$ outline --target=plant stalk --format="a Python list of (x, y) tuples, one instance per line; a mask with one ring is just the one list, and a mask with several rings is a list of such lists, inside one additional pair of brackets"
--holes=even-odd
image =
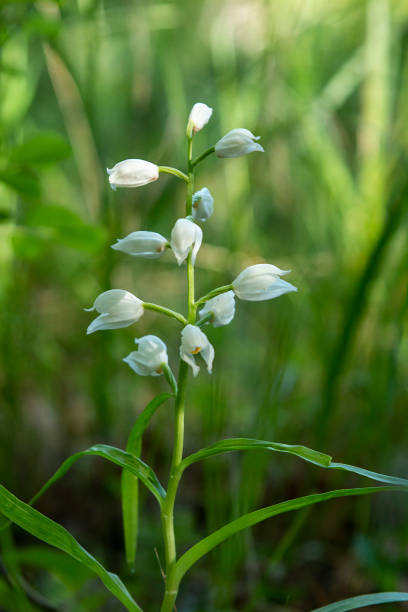
[[(165, 551), (165, 565), (166, 569), (165, 592), (160, 612), (173, 612), (178, 590), (178, 582), (175, 576), (175, 569), (177, 558), (174, 528), (174, 504), (182, 471), (178, 469), (183, 457), (185, 399), (188, 373), (188, 364), (181, 359), (180, 361), (175, 408), (175, 432), (173, 453), (166, 497), (162, 505), (161, 513)], [(187, 320), (183, 319), (185, 324), (189, 323), (194, 324), (196, 320), (196, 311), (194, 277), (194, 267), (190, 251), (187, 260), (188, 315)], [(188, 148), (188, 174), (186, 208), (186, 216), (192, 215), (192, 200), (194, 189), (194, 172), (192, 162), (192, 138), (187, 136)]]

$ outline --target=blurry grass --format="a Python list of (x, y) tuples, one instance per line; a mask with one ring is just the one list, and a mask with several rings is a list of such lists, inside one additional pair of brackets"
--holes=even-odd
[[(315, 446), (341, 460), (404, 476), (407, 471), (406, 448), (407, 338), (406, 148), (408, 141), (408, 8), (394, 0), (348, 0), (276, 3), (264, 0), (178, 2), (83, 0), (71, 3), (6, 2), (0, 6), (0, 88), (0, 305), (2, 310), (0, 376), (2, 402), (1, 481), (27, 500), (67, 454), (99, 441), (123, 446), (137, 413), (163, 385), (161, 381), (138, 379), (121, 362), (136, 335), (153, 332), (163, 336), (175, 361), (178, 331), (150, 313), (134, 328), (84, 337), (89, 318), (83, 311), (100, 291), (120, 286), (150, 300), (182, 308), (185, 286), (170, 255), (154, 265), (132, 262), (108, 249), (115, 239), (137, 229), (150, 229), (168, 236), (176, 216), (183, 214), (183, 187), (169, 176), (141, 190), (108, 191), (103, 169), (126, 157), (140, 157), (161, 163), (184, 165), (184, 124), (191, 105), (200, 99), (215, 109), (210, 123), (196, 138), (196, 150), (205, 149), (232, 127), (243, 126), (261, 135), (266, 154), (234, 160), (208, 159), (198, 172), (197, 187), (209, 186), (215, 198), (216, 214), (207, 222), (198, 279), (199, 293), (226, 283), (245, 266), (263, 260), (293, 269), (291, 279), (300, 292), (263, 305), (239, 302), (235, 321), (228, 328), (208, 331), (216, 348), (215, 376), (199, 375), (189, 395), (187, 451), (233, 434)], [(181, 594), (180, 607), (187, 610), (304, 610), (368, 590), (406, 589), (405, 503), (366, 500), (355, 503), (339, 502), (335, 510), (316, 508), (300, 523), (277, 520), (225, 544), (194, 570)], [(329, 477), (305, 466), (256, 454), (209, 459), (186, 480), (179, 502), (181, 548), (246, 510), (329, 486)], [(53, 500), (51, 493), (43, 502), (44, 513), (86, 532), (91, 508), (98, 503), (102, 519), (89, 532), (90, 549), (102, 550), (120, 572), (123, 562), (118, 495), (111, 472), (85, 473), (67, 483), (66, 495), (83, 500), (82, 508)], [(153, 548), (160, 545), (160, 530), (147, 498), (143, 504), (139, 573), (129, 579), (148, 607), (158, 606), (160, 576)], [(11, 151), (35, 132), (56, 132), (69, 142), (73, 156), (41, 166), (11, 162)], [(103, 244), (92, 243), (96, 227), (70, 243), (61, 238), (61, 230), (32, 226), (32, 218), (57, 204), (102, 230)], [(160, 476), (167, 473), (171, 439), (170, 414), (164, 410), (151, 425), (143, 451)], [(330, 485), (344, 486), (346, 477), (330, 473)], [(39, 590), (45, 594), (56, 587), (42, 578)], [(75, 610), (75, 585), (65, 596)], [(96, 609), (91, 588), (85, 609)], [(23, 571), (30, 577), (28, 559)]]

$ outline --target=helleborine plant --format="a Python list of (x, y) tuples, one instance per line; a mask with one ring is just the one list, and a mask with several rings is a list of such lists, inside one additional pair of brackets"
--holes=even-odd
[[(235, 297), (249, 301), (270, 300), (297, 290), (293, 285), (281, 278), (289, 272), (267, 263), (251, 265), (242, 271), (231, 283), (211, 290), (198, 300), (195, 295), (195, 263), (202, 242), (203, 232), (197, 222), (207, 221), (213, 211), (213, 199), (207, 187), (194, 193), (195, 168), (213, 152), (219, 157), (236, 157), (264, 150), (250, 131), (242, 128), (233, 129), (211, 147), (194, 159), (192, 154), (193, 136), (209, 122), (213, 110), (205, 104), (196, 103), (191, 111), (187, 127), (187, 173), (169, 166), (159, 166), (140, 159), (130, 159), (117, 163), (108, 173), (111, 187), (140, 187), (158, 179), (160, 171), (171, 174), (186, 182), (186, 217), (177, 219), (171, 231), (170, 241), (156, 232), (140, 230), (118, 240), (111, 248), (137, 258), (158, 259), (170, 246), (179, 265), (185, 264), (187, 287), (186, 315), (164, 306), (144, 301), (125, 289), (111, 289), (98, 296), (89, 310), (100, 314), (88, 325), (87, 333), (123, 328), (137, 323), (146, 311), (151, 310), (176, 320), (180, 323), (178, 376), (176, 380), (169, 363), (167, 348), (163, 340), (154, 335), (146, 335), (135, 339), (137, 347), (122, 359), (139, 376), (164, 377), (169, 386), (169, 392), (155, 396), (138, 417), (129, 436), (125, 450), (102, 444), (95, 445), (68, 458), (28, 505), (0, 485), (0, 511), (8, 519), (42, 540), (68, 554), (96, 574), (124, 607), (131, 612), (143, 612), (119, 577), (109, 572), (64, 529), (30, 506), (82, 456), (98, 456), (114, 463), (122, 469), (121, 495), (126, 559), (142, 579), (143, 566), (137, 564), (136, 549), (138, 530), (138, 488), (140, 481), (156, 499), (161, 520), (164, 548), (163, 572), (158, 581), (164, 580), (164, 592), (160, 612), (173, 612), (181, 580), (192, 565), (229, 537), (270, 517), (334, 498), (366, 494), (382, 491), (408, 491), (407, 480), (332, 461), (328, 455), (302, 446), (245, 438), (235, 438), (223, 440), (183, 457), (185, 397), (189, 371), (196, 377), (202, 364), (211, 375), (215, 353), (210, 341), (213, 327), (227, 326), (235, 316)], [(291, 454), (320, 467), (351, 472), (384, 483), (388, 486), (343, 489), (313, 494), (283, 502), (242, 515), (193, 545), (180, 556), (177, 551), (174, 523), (174, 507), (180, 481), (187, 467), (210, 456), (235, 451), (249, 451), (253, 449)], [(174, 400), (174, 440), (170, 470), (166, 489), (162, 486), (152, 468), (140, 459), (142, 436), (156, 410), (169, 400)], [(354, 598), (371, 604), (388, 601), (408, 601), (407, 593), (381, 593)], [(325, 612), (339, 610), (338, 603), (324, 607)], [(346, 602), (341, 610), (354, 609)], [(209, 338), (201, 329), (205, 324)]]

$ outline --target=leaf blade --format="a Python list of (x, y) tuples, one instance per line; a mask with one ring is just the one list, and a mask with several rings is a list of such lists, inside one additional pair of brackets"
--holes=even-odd
[[(125, 554), (127, 562), (130, 566), (134, 565), (136, 555), (138, 531), (139, 492), (138, 477), (131, 473), (127, 470), (123, 470), (121, 481), (122, 517), (124, 534)], [(127, 442), (126, 451), (136, 457), (140, 457), (141, 451), (141, 438), (152, 417), (156, 411), (164, 402), (173, 397), (171, 393), (162, 393), (152, 399), (149, 403), (138, 417), (132, 429)]]
[(127, 589), (118, 576), (106, 570), (101, 563), (82, 547), (72, 535), (61, 525), (55, 522), (20, 500), (0, 484), (0, 512), (12, 522), (39, 539), (71, 556), (98, 576), (105, 586), (125, 607), (130, 612), (142, 612), (142, 610), (134, 600)]
[(361, 595), (343, 600), (315, 609), (310, 612), (345, 612), (359, 608), (365, 607), (371, 605), (376, 605), (385, 603), (400, 602), (408, 601), (408, 593), (396, 592), (384, 592), (375, 594)]
[(188, 569), (202, 557), (218, 545), (233, 535), (262, 521), (277, 515), (290, 511), (299, 509), (313, 504), (332, 499), (344, 497), (361, 495), (389, 491), (397, 491), (404, 492), (408, 491), (408, 487), (398, 487), (386, 486), (384, 487), (371, 487), (335, 490), (323, 493), (315, 494), (310, 495), (283, 502), (245, 514), (225, 525), (194, 545), (183, 554), (177, 562), (174, 571), (175, 579), (178, 584)]
[(188, 466), (198, 461), (214, 455), (240, 450), (269, 450), (279, 452), (292, 454), (321, 467), (329, 467), (332, 458), (328, 455), (301, 445), (292, 445), (248, 438), (231, 438), (220, 441), (193, 454), (188, 456), (181, 462), (180, 469), (184, 470)]

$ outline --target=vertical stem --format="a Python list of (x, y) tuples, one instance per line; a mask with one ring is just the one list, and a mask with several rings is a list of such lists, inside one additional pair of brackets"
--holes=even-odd
[[(195, 296), (194, 267), (191, 258), (191, 249), (187, 259), (187, 270), (188, 292), (188, 323), (194, 323), (196, 317)], [(188, 138), (188, 176), (189, 180), (187, 188), (186, 213), (187, 216), (192, 214), (192, 202), (194, 190), (194, 170), (192, 164), (192, 138)]]
[[(178, 468), (183, 456), (185, 398), (188, 373), (188, 366), (184, 361), (180, 360), (178, 380), (178, 391), (175, 406), (175, 432), (173, 454), (166, 497), (162, 507), (161, 515), (165, 548), (166, 579), (165, 584), (165, 592), (160, 612), (172, 612), (178, 592), (178, 584), (174, 579), (174, 570), (176, 562), (176, 548), (174, 528), (174, 507), (180, 476)], [(187, 259), (188, 314), (188, 322), (194, 324), (196, 320), (195, 289), (194, 282), (194, 267), (190, 252)], [(194, 172), (192, 164), (192, 138), (188, 136), (188, 175), (186, 209), (186, 217), (192, 214), (192, 200), (194, 189)]]

